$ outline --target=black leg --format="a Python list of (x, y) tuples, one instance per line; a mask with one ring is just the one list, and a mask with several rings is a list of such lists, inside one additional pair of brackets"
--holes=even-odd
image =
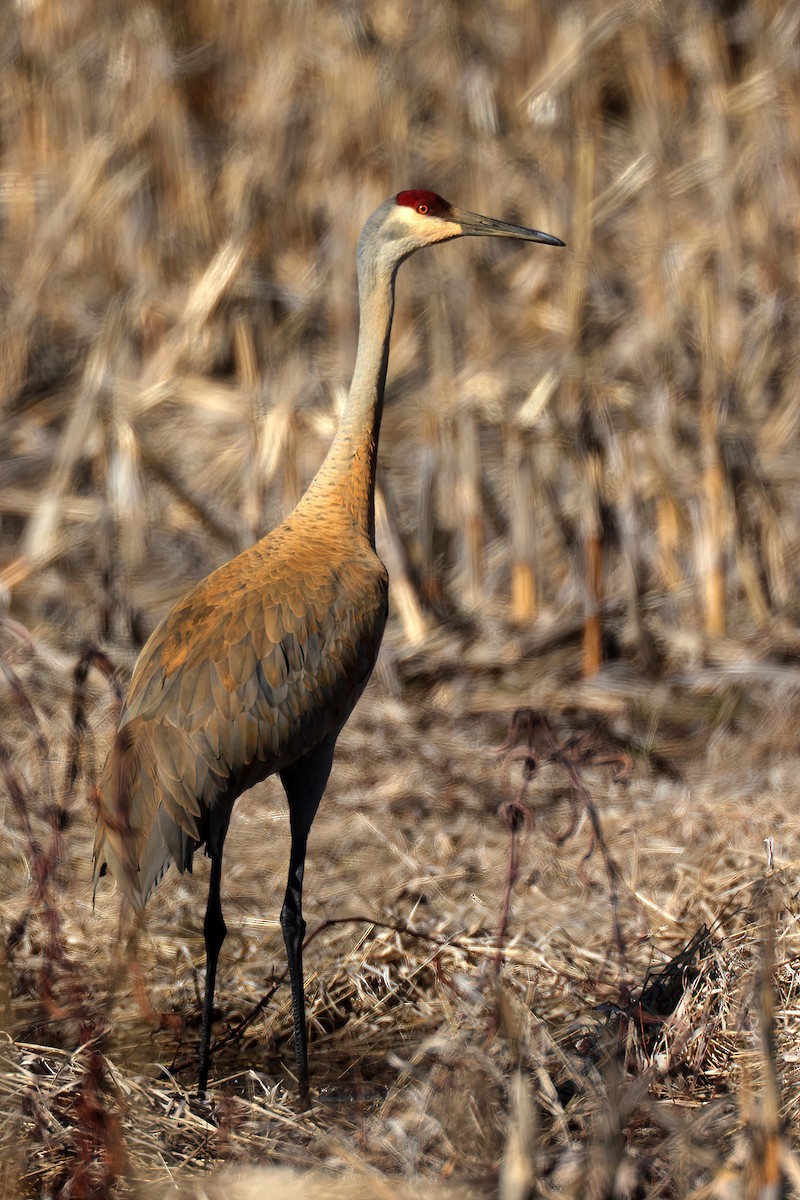
[(219, 853), (212, 855), (208, 900), (204, 926), (204, 931), (206, 950), (206, 975), (201, 1027), (198, 1092), (201, 1099), (205, 1096), (210, 1065), (210, 1046), (216, 976), (219, 952), (225, 938), (227, 930), (223, 917), (220, 892), (222, 852), (220, 847)]
[(302, 914), (302, 882), (307, 837), (302, 840), (302, 846), (298, 845), (293, 837), (290, 864), (289, 882), (280, 918), (286, 949), (291, 984), (295, 1055), (301, 1100), (305, 1103), (308, 1097), (308, 1064), (302, 950), (306, 927)]
[(288, 881), (280, 918), (286, 949), (291, 984), (296, 1066), (301, 1100), (306, 1103), (308, 1096), (308, 1059), (302, 952), (306, 927), (302, 914), (302, 888), (308, 836), (331, 770), (335, 738), (280, 773), (290, 808), (291, 845)]

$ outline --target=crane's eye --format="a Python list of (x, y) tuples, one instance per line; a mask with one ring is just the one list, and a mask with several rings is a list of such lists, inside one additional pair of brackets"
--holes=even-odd
[(423, 215), (427, 214), (429, 210), (428, 205), (424, 203), (419, 203), (416, 210), (419, 214)]

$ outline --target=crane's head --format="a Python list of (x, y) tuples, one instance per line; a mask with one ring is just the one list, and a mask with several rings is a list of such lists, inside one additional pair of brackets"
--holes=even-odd
[(498, 220), (456, 208), (433, 191), (414, 189), (403, 191), (383, 203), (365, 225), (360, 244), (360, 253), (387, 251), (391, 260), (398, 263), (420, 248), (464, 236), (488, 236), (512, 238), (564, 247), (564, 242), (552, 235), (528, 228), (515, 226)]

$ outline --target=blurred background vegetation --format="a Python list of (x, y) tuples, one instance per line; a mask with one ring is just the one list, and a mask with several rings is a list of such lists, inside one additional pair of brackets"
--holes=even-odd
[[(176, 1164), (241, 1154), (247, 1144), (297, 1165), (323, 1161), (475, 1178), (493, 1195), (501, 1151), (534, 1136), (507, 1082), (516, 1052), (483, 1051), (487, 1015), (464, 1016), (495, 943), (498, 892), (480, 888), (506, 871), (507, 831), (495, 830), (496, 768), (477, 761), (518, 704), (603, 716), (632, 748), (666, 754), (696, 781), (690, 794), (657, 756), (641, 766), (636, 803), (603, 785), (605, 829), (638, 904), (622, 920), (630, 952), (652, 954), (656, 927), (673, 951), (709, 922), (726, 938), (713, 985), (697, 991), (685, 1025), (659, 1053), (645, 1035), (635, 1057), (660, 1097), (684, 1092), (708, 1122), (689, 1145), (628, 1104), (572, 1025), (610, 993), (597, 950), (597, 911), (584, 894), (585, 845), (545, 849), (511, 915), (507, 981), (528, 1024), (531, 1082), (544, 1123), (539, 1161), (557, 1195), (721, 1194), (736, 1137), (758, 1126), (748, 1145), (777, 1145), (778, 1116), (769, 1021), (760, 1028), (769, 1120), (753, 1125), (754, 1069), (740, 1042), (749, 1026), (731, 998), (761, 952), (761, 924), (775, 924), (778, 901), (729, 906), (752, 881), (754, 844), (778, 829), (789, 891), (800, 844), (794, 801), (800, 552), (800, 6), (771, 0), (402, 0), (9, 0), (0, 7), (0, 622), (4, 867), (0, 1008), (17, 1040), (4, 1073), (8, 1194), (104, 1195), (127, 1161)], [(468, 991), (447, 991), (425, 948), (388, 934), (347, 959), (339, 991), (310, 997), (315, 1046), (337, 1037), (349, 1071), (371, 1073), (343, 1012), (376, 1010), (383, 1029), (411, 1044), (446, 1027), (458, 1033), (404, 1066), (385, 1105), (359, 1097), (353, 1126), (335, 1125), (338, 1151), (288, 1105), (275, 1134), (276, 1090), (219, 1134), (171, 1091), (136, 1083), (147, 1004), (187, 1011), (186, 944), (199, 962), (202, 881), (158, 889), (150, 933), (131, 956), (126, 1058), (67, 1067), (64, 1011), (85, 1034), (100, 1018), (73, 981), (84, 973), (97, 998), (119, 986), (114, 919), (88, 914), (91, 812), (74, 786), (71, 667), (88, 642), (124, 671), (165, 609), (195, 581), (261, 535), (291, 509), (326, 453), (349, 382), (356, 342), (355, 243), (364, 220), (386, 196), (408, 187), (432, 187), (456, 205), (559, 235), (566, 250), (471, 240), (414, 258), (400, 271), (379, 468), (379, 550), (390, 568), (392, 617), (374, 691), (347, 729), (321, 828), (347, 849), (318, 859), (331, 910), (366, 896), (369, 910), (414, 918), (422, 895), (436, 937), (469, 927), (472, 940), (456, 964)], [(365, 789), (383, 801), (381, 823), (406, 849), (376, 880), (375, 831), (362, 823)], [(236, 995), (259, 999), (269, 954), (244, 929)], [(103, 758), (115, 702), (92, 672), (86, 721)], [(775, 1182), (757, 1152), (729, 1195), (758, 1196)], [(441, 1109), (442, 1079), (481, 1099), (479, 1118)], [(786, 1063), (799, 1061), (787, 974), (780, 1017)], [(335, 935), (318, 941), (321, 978), (333, 978), (344, 952)], [(500, 1176), (504, 1200), (525, 1195), (534, 1160), (521, 1151), (521, 1185)], [(603, 1147), (623, 1142), (641, 1157), (597, 1166)], [(385, 1000), (420, 971), (424, 983), (395, 1010)], [(243, 799), (240, 818), (254, 849), (264, 840)], [(240, 911), (258, 911), (260, 858)], [(277, 879), (287, 844), (270, 828)], [(799, 946), (783, 940), (780, 961), (788, 972)], [(420, 799), (441, 809), (430, 833)], [(66, 796), (76, 818), (61, 841)], [(231, 883), (245, 897), (245, 865)], [(796, 1100), (781, 1118), (796, 1128)]]
[(707, 652), (702, 635), (748, 637), (766, 629), (782, 641), (796, 614), (798, 363), (798, 21), (795, 5), (767, 3), (369, 3), (51, 3), (7, 4), (2, 13), (0, 360), (2, 463), (0, 581), (13, 614), (69, 644), (128, 633), (136, 644), (186, 585), (259, 535), (292, 506), (324, 454), (352, 368), (357, 322), (353, 251), (362, 222), (385, 196), (407, 186), (429, 186), (463, 206), (558, 233), (569, 245), (565, 254), (473, 242), (413, 261), (401, 272), (381, 459), (387, 506), (382, 543), (400, 563), (399, 613), (410, 641), (448, 618), (469, 618), (487, 637), (572, 615), (585, 618), (583, 671), (619, 658), (656, 670)]

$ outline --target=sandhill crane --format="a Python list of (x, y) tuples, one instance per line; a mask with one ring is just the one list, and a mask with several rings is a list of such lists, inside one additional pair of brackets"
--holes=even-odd
[(212, 863), (205, 921), (206, 971), (199, 1060), (199, 1094), (205, 1094), (210, 1066), (210, 1038), (218, 956), (226, 933), (220, 897), (222, 853), (234, 802), (243, 791), (277, 772), (288, 798), (291, 840), (288, 882), (280, 917), (290, 974), (297, 1073), (302, 1098), (309, 1092), (302, 956), (305, 929), (301, 903), (307, 837), (330, 774), (336, 740), (365, 687), (374, 666), (387, 617), (388, 575), (375, 550), (374, 497), (377, 446), (385, 383), (397, 268), (416, 249), (464, 236), (498, 236), (564, 246), (558, 237), (456, 209), (432, 191), (408, 190), (386, 200), (364, 225), (357, 251), (360, 324), (356, 364), (348, 400), (327, 457), (294, 511), (281, 525), (192, 588), (155, 629), (138, 658), (117, 731), (100, 780), (99, 811), (94, 850), (95, 882), (108, 869), (139, 911), (172, 860), (181, 872), (191, 867), (194, 850), (204, 845)]

